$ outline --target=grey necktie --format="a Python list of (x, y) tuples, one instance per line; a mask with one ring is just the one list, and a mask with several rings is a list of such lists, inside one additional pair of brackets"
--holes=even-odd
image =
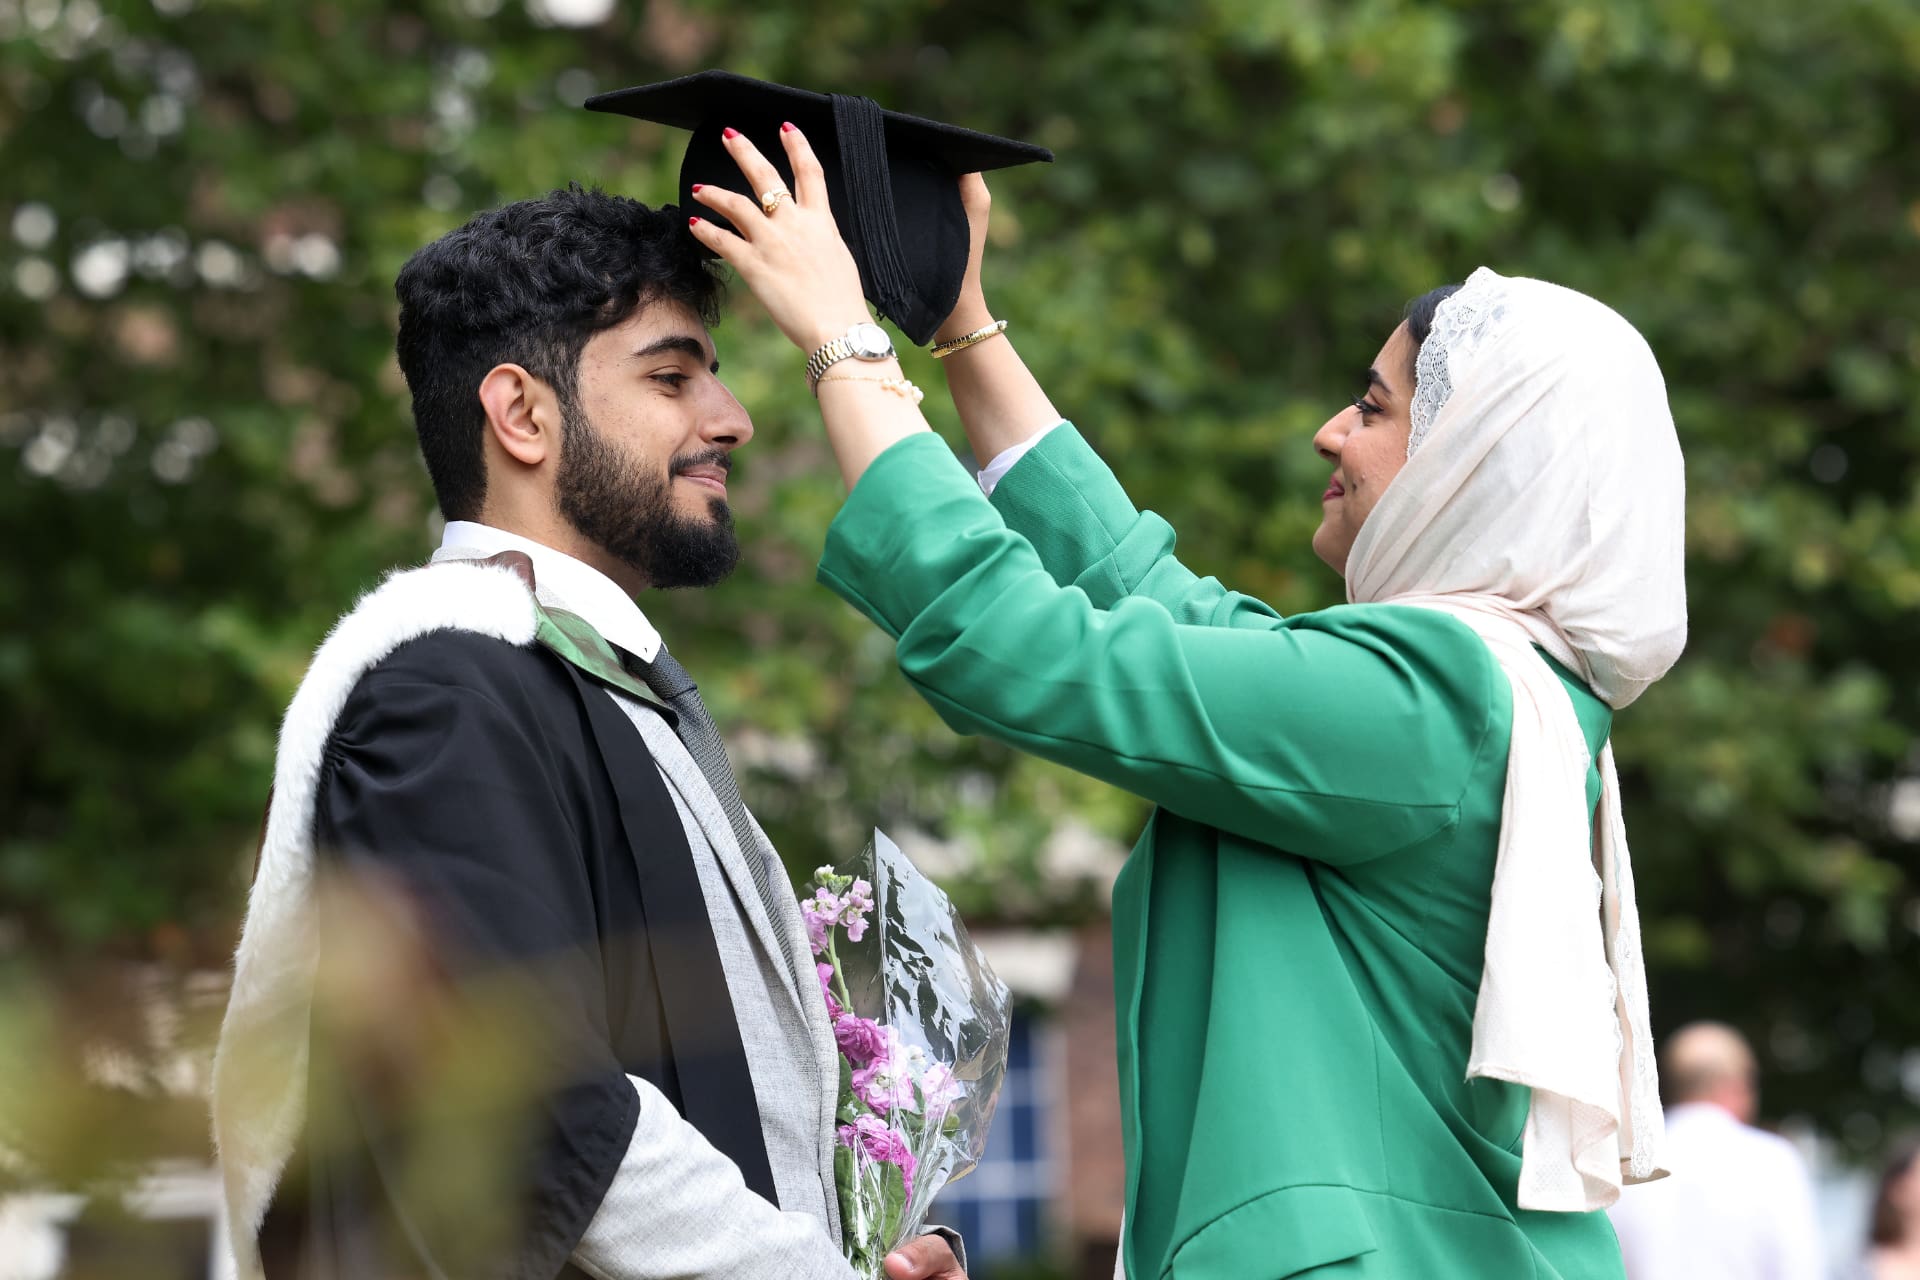
[(768, 916), (777, 930), (781, 912), (774, 894), (769, 858), (762, 852), (749, 819), (721, 739), (691, 677), (663, 646), (651, 663), (629, 654), (629, 667), (678, 717), (677, 734), (709, 783), (729, 821)]

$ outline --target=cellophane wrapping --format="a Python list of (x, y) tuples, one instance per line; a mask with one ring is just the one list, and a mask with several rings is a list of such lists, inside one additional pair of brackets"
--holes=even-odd
[(931, 1202), (944, 1186), (972, 1169), (981, 1158), (1006, 1068), (1011, 999), (943, 891), (916, 868), (891, 839), (878, 830), (861, 856), (845, 866), (818, 868), (801, 903), (842, 1062), (835, 1167), (846, 1255), (858, 1274), (878, 1279), (885, 1254), (920, 1231)]

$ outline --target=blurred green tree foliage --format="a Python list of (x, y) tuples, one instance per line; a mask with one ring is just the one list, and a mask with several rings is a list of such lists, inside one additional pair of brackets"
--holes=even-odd
[[(748, 4), (575, 0), (0, 0), (0, 684), (0, 949), (45, 963), (109, 953), (218, 964), (238, 920), (280, 712), (325, 627), (390, 565), (422, 559), (438, 532), (391, 352), (392, 278), (409, 252), (480, 208), (579, 179), (655, 202), (673, 198), (681, 134), (577, 110), (587, 93), (712, 65), (842, 91), (1051, 144), (1060, 162), (998, 177), (989, 292), (1034, 366), (1131, 486), (1182, 531), (1190, 562), (1291, 612), (1336, 603), (1340, 588), (1307, 551), (1324, 470), (1306, 441), (1349, 393), (1406, 298), (1486, 263), (1593, 291), (1639, 324), (1664, 362), (1690, 465), (1693, 641), (1681, 664), (1619, 727), (1659, 1020), (1722, 1015), (1752, 1031), (1770, 1065), (1770, 1112), (1806, 1112), (1865, 1152), (1920, 1098), (1919, 904), (1920, 708), (1920, 387), (1920, 11), (1908, 0), (1287, 0), (789, 0)], [(854, 848), (864, 824), (919, 825), (972, 851), (963, 886), (976, 910), (1019, 919), (1084, 912), (1093, 896), (1049, 873), (1046, 835), (1066, 814), (1127, 840), (1143, 815), (1131, 798), (946, 732), (895, 675), (884, 639), (810, 581), (838, 490), (793, 353), (743, 296), (719, 335), (732, 383), (759, 426), (737, 484), (747, 562), (726, 587), (645, 602), (702, 682), (744, 762), (748, 795), (797, 868)]]

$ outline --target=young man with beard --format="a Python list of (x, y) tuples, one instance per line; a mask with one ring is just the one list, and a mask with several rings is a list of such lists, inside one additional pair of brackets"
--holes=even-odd
[[(447, 527), (430, 565), (393, 574), (340, 622), (318, 652), (283, 726), (270, 813), (215, 1067), (214, 1116), (239, 1274), (317, 1280), (351, 1277), (795, 1277), (846, 1280), (832, 1168), (839, 1065), (796, 901), (774, 851), (745, 808), (696, 687), (638, 603), (656, 589), (716, 585), (739, 559), (726, 493), (733, 453), (754, 435), (747, 414), (721, 381), (711, 334), (720, 287), (675, 211), (574, 188), (491, 211), (419, 251), (400, 273), (399, 359), (412, 394), (418, 437)], [(893, 1277), (959, 1276), (946, 1239), (925, 1236), (887, 1260)], [(373, 952), (368, 920), (391, 918), (404, 945)], [(494, 1039), (459, 1037), (493, 1017)], [(515, 1088), (473, 1089), (492, 1072)]]

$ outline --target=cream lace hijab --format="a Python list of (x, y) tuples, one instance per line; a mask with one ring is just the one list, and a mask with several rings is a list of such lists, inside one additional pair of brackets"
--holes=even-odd
[(1630, 863), (1610, 743), (1601, 755), (1602, 795), (1589, 825), (1584, 783), (1591, 761), (1571, 700), (1535, 644), (1577, 673), (1613, 708), (1625, 707), (1673, 665), (1685, 642), (1682, 460), (1659, 368), (1634, 327), (1591, 298), (1542, 281), (1504, 278), (1483, 267), (1441, 305), (1418, 358), (1408, 461), (1361, 528), (1347, 566), (1349, 601), (1413, 605), (1450, 612), (1481, 635), (1513, 685), (1513, 723), (1490, 920), (1467, 1075), (1522, 1083), (1533, 1090), (1524, 1136), (1519, 1207), (1572, 1212), (1601, 1208), (1617, 1200), (1621, 1185), (1659, 1177), (1662, 1124)]

